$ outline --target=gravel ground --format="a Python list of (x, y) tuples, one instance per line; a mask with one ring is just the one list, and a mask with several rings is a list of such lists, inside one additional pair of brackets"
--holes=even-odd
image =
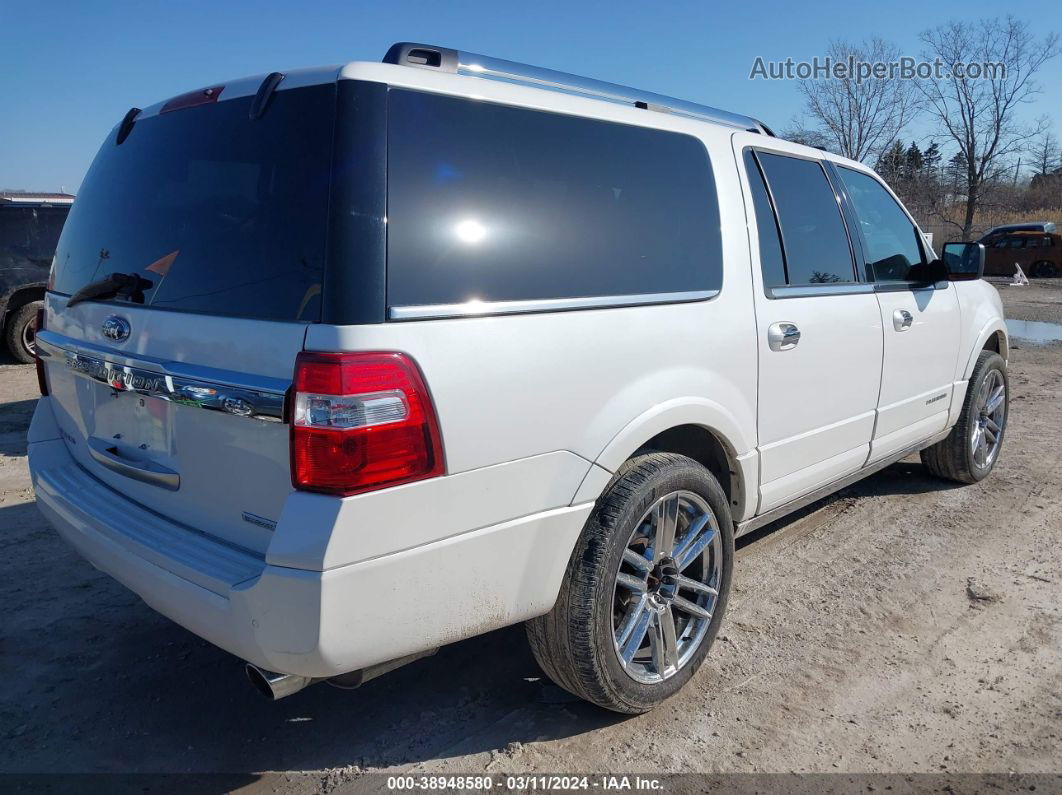
[(1006, 279), (989, 279), (995, 285), (1003, 298), (1007, 317), (1019, 320), (1058, 323), (1062, 323), (1062, 279), (1031, 279), (1029, 285), (1021, 286), (1009, 286)]
[[(329, 791), (355, 786), (366, 771), (461, 772), (867, 772), (1062, 773), (1062, 344), (1037, 346), (1016, 339), (1010, 369), (1013, 402), (1004, 451), (994, 474), (980, 485), (961, 487), (929, 478), (916, 459), (906, 460), (740, 542), (729, 615), (707, 663), (684, 691), (651, 714), (626, 719), (571, 700), (541, 678), (518, 626), (460, 643), (352, 692), (318, 686), (276, 704), (266, 702), (245, 683), (239, 662), (155, 614), (136, 597), (74, 555), (44, 523), (32, 503), (23, 441), (37, 391), (33, 368), (0, 364), (0, 534), (5, 566), (0, 588), (0, 772), (108, 772), (313, 771), (301, 776), (236, 775), (231, 781), (252, 790)], [(1009, 314), (1021, 319), (1062, 322), (1062, 281), (1002, 289)]]

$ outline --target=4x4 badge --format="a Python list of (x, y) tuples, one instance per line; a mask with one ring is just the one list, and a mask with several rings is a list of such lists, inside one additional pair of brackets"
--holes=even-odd
[(122, 342), (130, 337), (131, 327), (128, 321), (116, 315), (111, 315), (104, 320), (101, 328), (103, 336), (111, 341)]

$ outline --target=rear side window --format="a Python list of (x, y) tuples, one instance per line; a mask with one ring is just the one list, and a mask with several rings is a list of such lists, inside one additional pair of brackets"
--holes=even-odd
[(775, 204), (783, 241), (788, 285), (799, 285), (854, 282), (854, 273), (848, 237), (834, 192), (820, 164), (814, 161), (759, 151), (758, 156)]
[(896, 201), (878, 181), (863, 173), (842, 166), (837, 169), (846, 187), (857, 214), (863, 238), (867, 247), (866, 255), (876, 281), (901, 281), (909, 279), (910, 268), (923, 262), (918, 231)]
[(754, 206), (758, 235), (760, 260), (764, 284), (766, 288), (786, 286), (785, 266), (777, 223), (760, 169), (756, 162), (755, 156), (751, 150), (746, 150), (744, 156), (745, 165)]
[(56, 251), (54, 290), (67, 295), (112, 273), (137, 274), (152, 284), (133, 300), (151, 307), (218, 315), (307, 322), (319, 320), (328, 215), (336, 89), (335, 83), (277, 91), (262, 118), (248, 118), (253, 96), (226, 100), (223, 89), (218, 103), (186, 108), (138, 120), (121, 146), (110, 135), (92, 164), (73, 206)]
[(713, 175), (705, 147), (697, 139), (681, 134), (393, 88), (389, 98), (388, 145), (388, 304), (393, 307), (465, 303), (471, 301), (513, 301), (655, 294), (718, 290), (722, 282), (720, 223)]

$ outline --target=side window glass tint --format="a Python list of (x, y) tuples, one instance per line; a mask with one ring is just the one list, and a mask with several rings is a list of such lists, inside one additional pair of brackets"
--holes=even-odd
[(389, 93), (388, 156), (388, 297), (390, 307), (457, 303), (657, 294), (718, 290), (722, 282), (722, 252), (719, 209), (712, 169), (704, 144), (687, 135), (591, 119), (393, 88)]
[(863, 173), (840, 166), (838, 170), (844, 182), (859, 220), (861, 231), (867, 248), (866, 255), (876, 281), (905, 281), (909, 279), (911, 268), (923, 262), (923, 255), (918, 239), (918, 231), (896, 201), (877, 180)]
[(776, 206), (784, 247), (789, 285), (827, 284), (855, 281), (848, 237), (834, 193), (819, 162), (770, 153), (760, 152), (758, 156)]
[(744, 160), (754, 206), (758, 234), (760, 263), (765, 287), (785, 286), (786, 282), (784, 262), (778, 229), (775, 217), (761, 172), (752, 151), (747, 149), (744, 154)]

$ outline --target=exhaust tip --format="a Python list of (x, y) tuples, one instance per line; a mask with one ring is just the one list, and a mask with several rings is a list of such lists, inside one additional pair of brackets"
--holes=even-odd
[(317, 679), (295, 675), (278, 673), (264, 670), (250, 663), (245, 663), (245, 670), (246, 676), (253, 687), (265, 697), (275, 701), (295, 693), (314, 683)]
[(266, 677), (263, 671), (253, 664), (247, 663), (245, 666), (245, 673), (250, 684), (260, 693), (264, 696), (270, 699), (274, 699), (274, 695)]

